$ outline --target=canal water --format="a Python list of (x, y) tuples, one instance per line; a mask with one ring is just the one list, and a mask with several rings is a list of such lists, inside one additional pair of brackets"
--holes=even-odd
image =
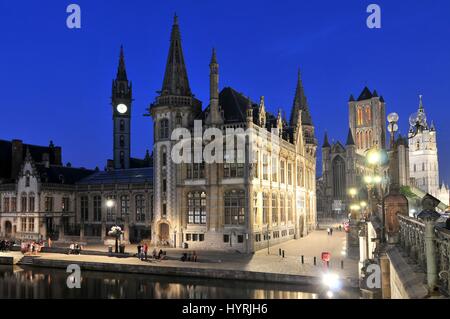
[(0, 299), (120, 299), (124, 298), (139, 299), (316, 299), (335, 298), (354, 299), (359, 298), (358, 290), (346, 289), (334, 292), (332, 296), (322, 287), (292, 285), (222, 280), (196, 279), (181, 277), (154, 276), (148, 275), (107, 273), (82, 271), (81, 289), (68, 289), (66, 282), (69, 274), (62, 270), (30, 267), (8, 266), (0, 266)]

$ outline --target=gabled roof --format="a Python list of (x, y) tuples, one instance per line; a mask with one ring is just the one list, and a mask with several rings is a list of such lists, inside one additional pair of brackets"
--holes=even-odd
[(77, 184), (82, 185), (88, 185), (111, 184), (137, 184), (144, 183), (153, 184), (153, 167), (148, 167), (146, 168), (142, 168), (121, 170), (101, 171), (95, 173), (79, 181)]

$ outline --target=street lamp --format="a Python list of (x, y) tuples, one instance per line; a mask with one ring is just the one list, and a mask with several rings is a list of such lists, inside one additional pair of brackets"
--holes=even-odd
[(348, 194), (353, 198), (355, 198), (358, 193), (357, 189), (355, 188), (351, 188), (348, 190)]
[(399, 128), (398, 123), (399, 119), (399, 115), (396, 113), (390, 113), (387, 118), (389, 124), (388, 129), (391, 135), (391, 150), (394, 146), (395, 140), (395, 134), (398, 130)]
[(115, 205), (115, 204), (114, 200), (110, 199), (109, 198), (106, 202), (106, 206), (109, 208), (113, 208)]

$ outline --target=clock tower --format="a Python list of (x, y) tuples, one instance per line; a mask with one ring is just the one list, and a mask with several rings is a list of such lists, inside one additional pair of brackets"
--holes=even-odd
[(121, 47), (119, 63), (116, 79), (113, 80), (112, 89), (113, 125), (113, 157), (114, 169), (126, 169), (130, 168), (130, 143), (131, 121), (132, 86), (127, 77), (123, 48)]

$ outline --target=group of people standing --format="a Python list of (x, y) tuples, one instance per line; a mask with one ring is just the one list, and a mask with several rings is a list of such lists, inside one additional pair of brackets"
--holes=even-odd
[[(146, 262), (148, 259), (148, 251), (149, 247), (147, 243), (142, 244), (144, 245), (139, 244), (137, 247), (137, 258), (138, 258), (143, 261), (145, 260)], [(161, 249), (160, 248), (159, 253), (155, 247), (152, 253), (152, 258), (161, 260), (166, 258), (166, 252)]]
[(3, 252), (10, 251), (12, 246), (14, 245), (14, 242), (9, 241), (5, 240), (1, 240), (3, 241), (0, 241), (0, 252)]
[(43, 243), (39, 243), (34, 241), (32, 242), (22, 242), (21, 245), (21, 251), (24, 255), (28, 253), (32, 255), (35, 255), (41, 251), (42, 247), (44, 247)]

